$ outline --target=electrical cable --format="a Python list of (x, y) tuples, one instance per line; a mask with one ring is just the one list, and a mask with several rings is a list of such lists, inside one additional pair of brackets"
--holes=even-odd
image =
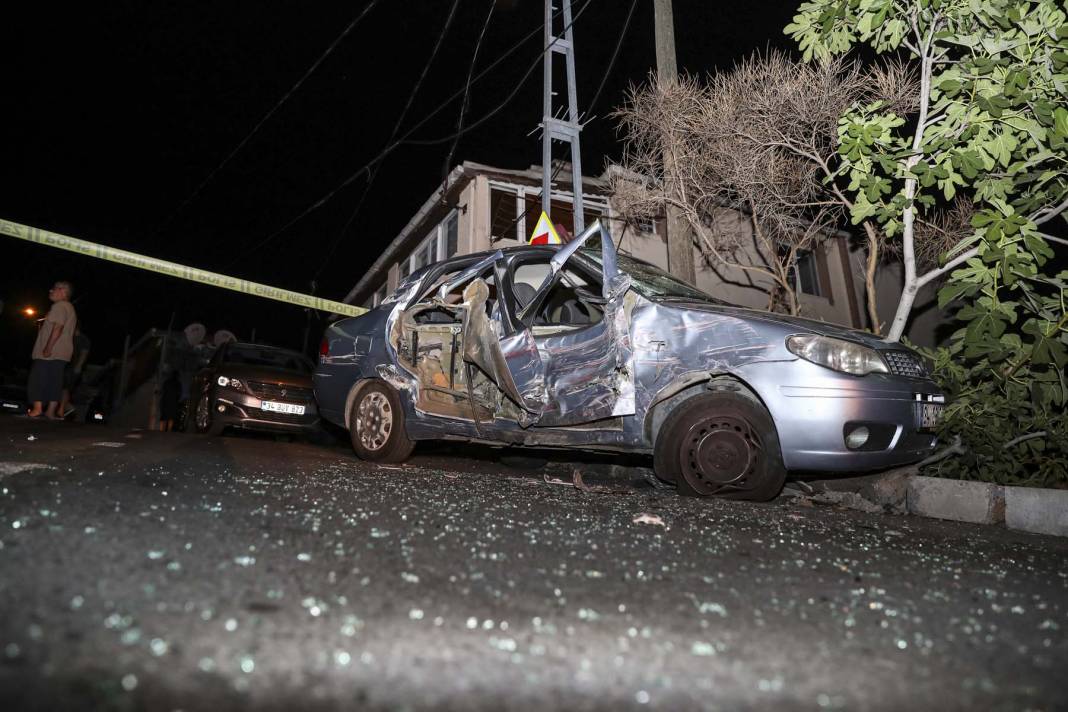
[[(401, 145), (418, 145), (407, 139), (427, 123), (454, 100), (463, 94), (462, 88), (443, 102), (428, 114), (399, 139), (387, 146), (378, 154), (334, 188), (253, 248), (258, 249), (270, 242), (306, 216), (326, 203), (345, 187), (362, 175), (369, 172), (370, 168), (379, 162)], [(488, 115), (457, 133), (436, 141), (440, 143), (458, 134), (466, 133), (498, 113), (518, 92), (521, 84), (516, 87), (503, 104), (497, 107)], [(476, 76), (473, 81), (476, 81), (493, 69), (523, 43), (542, 30), (538, 29), (531, 33)], [(569, 26), (573, 25), (593, 0), (587, 0), (582, 8), (576, 12)], [(538, 54), (538, 60), (558, 41), (555, 39)], [(535, 64), (526, 72), (521, 81), (525, 81), (536, 66), (537, 59)]]
[[(328, 249), (313, 278), (317, 279), (329, 262), (340, 243), (346, 231), (358, 215), (374, 182), (382, 163), (378, 163), (373, 168), (353, 210)], [(497, 0), (489, 0), (489, 9), (476, 43), (467, 75), (458, 128), (462, 128), (464, 115), (467, 108), (472, 77), (481, 45), (492, 16)], [(458, 0), (453, 6), (448, 19), (437, 44), (405, 107), (397, 121), (387, 143), (391, 142), (396, 136), (411, 104), (411, 100), (415, 95), (431, 63), (436, 55), (441, 42), (451, 23), (452, 17), (458, 4)], [(443, 184), (447, 181), (448, 167), (459, 139), (454, 143), (445, 162), (445, 172)]]
[[(412, 88), (387, 140), (387, 144), (394, 140), (407, 116), (424, 81), (439, 52), (444, 40), (448, 33), (455, 16), (460, 0), (454, 0), (435, 44), (418, 78)], [(331, 244), (314, 275), (313, 280), (318, 278), (336, 249), (347, 230), (359, 213), (374, 182), (381, 164), (376, 164), (371, 171), (363, 190), (348, 218)]]
[[(608, 65), (604, 73), (585, 114), (590, 114), (598, 101), (617, 60), (624, 40), (628, 32), (638, 0), (632, 0), (624, 25), (619, 35)], [(514, 218), (510, 224), (505, 228), (505, 232), (513, 229), (526, 214), (526, 210)], [(557, 164), (550, 178), (550, 183), (556, 180), (564, 164), (562, 162)], [(626, 228), (625, 224), (624, 233)]]
[[(473, 52), (467, 75), (465, 90), (457, 123), (457, 133), (464, 129), (464, 121), (469, 106), (471, 82), (482, 42), (491, 20), (496, 4), (496, 0), (489, 0), (489, 8)], [(444, 203), (447, 188), (449, 169), (461, 136), (459, 134), (452, 143), (443, 164), (442, 200)]]
[(357, 15), (309, 68), (304, 74), (260, 120), (252, 129), (222, 161), (212, 170), (207, 175), (188, 197), (164, 220), (163, 225), (156, 229), (157, 232), (172, 221), (187, 205), (193, 201), (215, 176), (252, 138), (271, 117), (299, 88), (361, 20), (374, 8), (379, 0), (370, 0), (369, 4)]

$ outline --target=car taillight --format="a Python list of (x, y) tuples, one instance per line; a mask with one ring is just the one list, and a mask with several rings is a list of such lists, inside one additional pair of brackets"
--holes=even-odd
[(320, 345), (319, 352), (320, 357), (323, 358), (329, 356), (329, 344), (327, 339), (323, 338)]

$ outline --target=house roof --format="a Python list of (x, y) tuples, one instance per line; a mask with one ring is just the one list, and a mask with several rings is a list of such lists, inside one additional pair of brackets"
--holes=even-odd
[[(425, 237), (427, 230), (445, 218), (469, 182), (477, 176), (484, 176), (489, 179), (540, 187), (542, 178), (541, 165), (533, 165), (526, 169), (507, 169), (466, 161), (451, 170), (446, 179), (429, 197), (361, 278), (341, 301), (348, 304), (363, 300), (371, 289), (383, 281), (391, 265), (413, 248), (419, 240)], [(597, 178), (583, 177), (583, 194), (608, 197), (611, 193), (607, 173)], [(553, 184), (569, 185), (571, 181), (570, 164), (565, 162)], [(559, 190), (560, 195), (571, 195), (571, 191)]]

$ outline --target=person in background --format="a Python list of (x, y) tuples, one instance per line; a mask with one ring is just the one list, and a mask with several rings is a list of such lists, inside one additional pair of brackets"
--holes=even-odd
[(32, 365), (27, 386), (28, 398), (33, 405), (27, 415), (32, 418), (44, 416), (49, 419), (57, 419), (56, 411), (62, 396), (64, 371), (73, 356), (74, 344), (74, 334), (77, 324), (76, 312), (70, 300), (73, 291), (70, 282), (58, 281), (49, 291), (49, 298), (53, 303), (40, 328), (32, 353)]
[(64, 420), (74, 414), (75, 410), (72, 404), (72, 396), (80, 382), (85, 364), (88, 358), (91, 342), (81, 329), (76, 326), (74, 336), (74, 349), (72, 357), (65, 368), (64, 377), (64, 385), (59, 413)]
[(182, 391), (178, 370), (171, 370), (167, 379), (163, 382), (160, 397), (160, 415), (159, 426), (161, 431), (166, 432), (172, 431), (178, 417), (179, 407)]

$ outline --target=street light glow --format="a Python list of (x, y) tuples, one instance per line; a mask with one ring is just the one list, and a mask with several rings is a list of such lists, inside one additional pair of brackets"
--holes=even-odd
[(27, 307), (23, 309), (23, 313), (28, 317), (34, 317), (37, 313), (36, 309), (32, 307)]

